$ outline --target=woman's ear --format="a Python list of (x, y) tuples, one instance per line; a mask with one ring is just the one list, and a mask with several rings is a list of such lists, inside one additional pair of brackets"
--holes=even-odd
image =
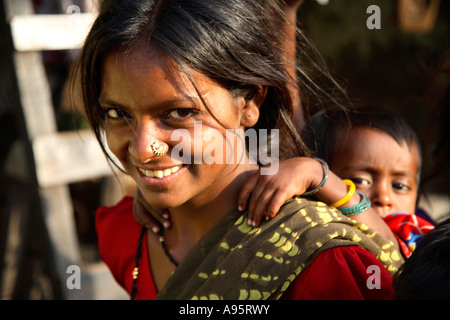
[(244, 97), (245, 103), (242, 114), (241, 121), (241, 126), (245, 128), (253, 127), (259, 119), (260, 114), (259, 110), (265, 99), (267, 94), (267, 87), (257, 85)]

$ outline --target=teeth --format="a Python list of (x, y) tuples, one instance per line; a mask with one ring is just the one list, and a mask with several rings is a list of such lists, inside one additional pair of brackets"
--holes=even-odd
[(140, 170), (143, 171), (144, 174), (149, 177), (154, 177), (155, 175), (154, 171), (150, 170)]
[(180, 165), (168, 169), (162, 170), (149, 170), (139, 169), (145, 176), (150, 177), (162, 178), (170, 175), (178, 171), (182, 166)]
[(181, 165), (179, 166), (177, 166), (170, 169), (171, 173), (174, 173), (178, 171), (181, 167)]

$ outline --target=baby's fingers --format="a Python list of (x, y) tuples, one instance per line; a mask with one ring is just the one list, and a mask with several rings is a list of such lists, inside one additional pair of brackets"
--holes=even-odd
[(266, 212), (266, 220), (269, 220), (274, 218), (279, 211), (281, 207), (291, 196), (287, 193), (284, 191), (278, 190), (278, 191), (274, 193), (274, 194), (270, 200), (270, 202), (267, 207)]
[[(272, 200), (271, 200), (273, 196), (274, 191), (267, 187), (264, 191), (259, 194), (258, 198), (255, 198), (254, 202), (255, 204), (253, 210), (250, 212), (249, 210), (249, 219), (252, 223), (251, 225), (257, 228), (265, 217), (266, 216), (268, 207)], [(255, 195), (252, 195), (252, 201), (254, 196)]]
[(263, 219), (268, 220), (273, 219), (276, 215), (282, 206), (290, 197), (288, 193), (284, 191), (280, 190), (275, 190), (268, 188), (262, 193), (257, 201), (258, 204), (255, 209), (253, 215), (253, 219), (254, 223), (253, 226), (258, 227)]
[(238, 207), (239, 211), (244, 211), (247, 207), (247, 205), (249, 198), (256, 186), (259, 178), (259, 172), (254, 174), (251, 177), (246, 180), (241, 189), (238, 196)]

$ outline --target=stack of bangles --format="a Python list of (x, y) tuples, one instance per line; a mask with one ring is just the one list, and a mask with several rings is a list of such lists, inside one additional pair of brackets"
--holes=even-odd
[[(343, 198), (338, 201), (328, 206), (332, 207), (337, 208), (343, 205), (349, 201), (355, 192), (359, 194), (362, 200), (356, 205), (351, 207), (340, 209), (341, 213), (347, 216), (351, 216), (359, 214), (365, 211), (371, 206), (371, 202), (363, 192), (356, 191), (356, 186), (351, 180), (345, 179), (344, 182), (349, 188), (347, 194)], [(318, 192), (323, 186), (328, 178), (329, 168), (326, 162), (318, 158), (314, 159), (318, 161), (323, 165), (324, 169), (324, 177), (322, 181), (318, 187), (311, 191), (303, 193), (303, 196), (309, 196), (314, 194)]]

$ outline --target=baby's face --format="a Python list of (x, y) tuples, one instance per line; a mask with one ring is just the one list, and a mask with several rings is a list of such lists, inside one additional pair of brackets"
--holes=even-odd
[(347, 138), (342, 140), (343, 145), (336, 148), (330, 163), (330, 169), (340, 177), (350, 179), (355, 183), (357, 190), (364, 192), (370, 199), (373, 207), (382, 218), (390, 214), (399, 212), (413, 214), (415, 211), (417, 195), (419, 162), (418, 161), (418, 150), (416, 145), (408, 146), (405, 141), (400, 145), (388, 134), (380, 130), (363, 127), (356, 127), (351, 130)]

